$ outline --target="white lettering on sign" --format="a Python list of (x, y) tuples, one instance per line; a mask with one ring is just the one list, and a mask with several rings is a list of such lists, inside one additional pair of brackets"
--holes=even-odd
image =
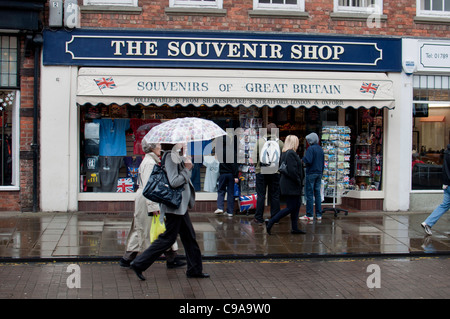
[(119, 41), (115, 40), (111, 41), (111, 45), (114, 49), (114, 55), (118, 55), (118, 56), (122, 55), (122, 49), (126, 47), (126, 55), (134, 55), (139, 56), (143, 55), (148, 56), (157, 56), (158, 53), (157, 48), (157, 42), (153, 41)]
[(309, 59), (318, 60), (316, 59), (329, 60), (330, 58), (333, 60), (338, 60), (340, 55), (344, 53), (344, 49), (342, 46), (314, 45), (304, 45), (294, 44), (291, 48), (291, 58), (296, 60), (301, 59)]
[[(229, 58), (233, 59), (238, 58), (261, 59), (281, 59), (284, 57), (282, 45), (271, 43), (250, 43), (228, 42), (190, 41), (170, 41), (167, 46), (167, 57), (190, 57), (194, 56), (216, 58)], [(290, 58), (294, 60), (339, 60), (341, 56), (345, 51), (343, 46), (339, 45), (293, 44), (290, 49)], [(111, 46), (114, 51), (114, 56), (158, 56), (157, 41), (111, 40)]]
[(168, 45), (168, 56), (175, 57), (182, 55), (188, 57), (192, 56), (195, 54), (202, 57), (206, 57), (212, 54), (219, 58), (224, 54), (229, 58), (251, 57), (256, 58), (261, 58), (280, 59), (283, 57), (281, 45), (277, 44), (253, 43), (254, 44), (229, 42), (194, 42), (188, 41), (180, 43), (179, 41), (171, 41)]

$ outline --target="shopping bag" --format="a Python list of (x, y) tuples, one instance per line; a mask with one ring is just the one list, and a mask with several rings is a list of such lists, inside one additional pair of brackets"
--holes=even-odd
[(152, 217), (152, 221), (150, 231), (150, 241), (151, 243), (158, 238), (159, 235), (165, 232), (166, 228), (164, 223), (160, 221), (160, 215), (155, 215)]
[(247, 196), (244, 195), (239, 197), (239, 202), (240, 212), (248, 211), (248, 210), (252, 209), (256, 209), (257, 197), (257, 195), (256, 194), (252, 194)]
[(234, 197), (239, 197), (240, 195), (240, 190), (239, 185), (240, 184), (236, 183), (234, 185)]

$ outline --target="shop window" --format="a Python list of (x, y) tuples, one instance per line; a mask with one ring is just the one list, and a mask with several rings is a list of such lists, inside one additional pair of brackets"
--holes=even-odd
[(351, 131), (351, 137), (350, 141), (351, 145), (350, 164), (350, 184), (353, 189), (362, 191), (367, 190), (371, 191), (382, 190), (383, 149), (383, 110), (378, 108), (362, 109), (364, 108), (356, 109), (347, 108), (345, 115), (345, 122)]
[(412, 162), (412, 190), (442, 189), (442, 173), (443, 153), (447, 145), (450, 141), (450, 132), (449, 128), (450, 114), (450, 77), (438, 75), (415, 75), (413, 81), (413, 139)]
[(18, 186), (17, 159), (17, 148), (15, 144), (17, 133), (16, 116), (17, 118), (17, 95), (16, 91), (4, 90), (0, 90), (0, 153), (0, 189), (4, 186)]
[(381, 14), (383, 11), (383, 4), (382, 0), (334, 0), (334, 12), (350, 12), (365, 13), (369, 13), (376, 12)]
[(448, 15), (450, 11), (450, 0), (417, 0), (416, 7), (417, 5), (417, 16), (437, 16), (448, 17)]
[[(308, 133), (315, 132), (321, 137), (323, 127), (338, 126), (344, 124), (350, 128), (350, 156), (346, 163), (350, 164), (346, 168), (350, 189), (363, 190), (381, 190), (383, 118), (383, 110), (375, 108), (369, 109), (346, 109), (344, 113), (339, 108), (332, 109), (280, 107), (270, 108), (245, 107), (171, 106), (163, 106), (97, 105), (86, 104), (80, 107), (80, 156), (81, 192), (135, 192), (137, 188), (137, 169), (144, 155), (140, 142), (148, 130), (152, 127), (167, 120), (180, 117), (199, 117), (209, 119), (224, 128), (242, 128), (242, 134), (239, 138), (237, 148), (237, 156), (240, 166), (241, 194), (246, 195), (255, 193), (255, 170), (250, 160), (253, 156), (252, 152), (259, 136), (259, 129), (264, 127), (264, 123), (275, 123), (279, 130), (279, 139), (284, 140), (287, 135), (293, 134), (299, 137), (300, 145), (298, 152), (299, 156), (303, 156), (307, 146), (305, 138)], [(215, 149), (209, 140), (197, 145), (188, 145), (188, 154), (193, 157), (194, 166), (192, 182), (197, 192), (217, 193), (216, 183), (218, 176), (218, 164), (215, 160)]]
[(8, 36), (0, 36), (0, 87), (5, 88), (18, 88), (18, 42), (16, 37)]
[(304, 11), (304, 0), (253, 0), (253, 9), (255, 10), (259, 9), (268, 10), (289, 10)]
[[(152, 127), (170, 119), (182, 117), (198, 117), (210, 119), (222, 127), (240, 127), (240, 108), (227, 107), (187, 106), (132, 106), (126, 105), (120, 106), (115, 104), (107, 105), (87, 105), (81, 106), (80, 139), (81, 143), (80, 150), (81, 192), (135, 192), (138, 188), (138, 168), (144, 156), (141, 143), (143, 137)], [(200, 145), (188, 144), (188, 154), (192, 156), (194, 165), (192, 176), (192, 182), (197, 192), (217, 192), (216, 184), (218, 176), (218, 166), (210, 168), (214, 163), (214, 150), (210, 141), (204, 141)], [(247, 121), (241, 120), (244, 125), (254, 125), (254, 113), (252, 113)], [(212, 182), (215, 175), (216, 181)], [(251, 184), (246, 186), (255, 186)]]
[(223, 5), (223, 0), (170, 0), (169, 3), (170, 7), (188, 7), (213, 8), (222, 9)]
[[(278, 107), (268, 110), (268, 122), (275, 122), (279, 128), (280, 139), (284, 139), (288, 134), (294, 134), (298, 136), (300, 141), (300, 146), (298, 152), (302, 158), (307, 146), (305, 138), (309, 133), (315, 132), (322, 137), (323, 127), (338, 127), (343, 122), (350, 130), (350, 139), (345, 141), (349, 143), (349, 154), (347, 144), (345, 147), (345, 167), (342, 167), (348, 177), (348, 189), (364, 191), (367, 190), (382, 190), (383, 143), (383, 110), (378, 108), (360, 109), (347, 108), (345, 111), (345, 119), (340, 119), (340, 113), (338, 108), (333, 109), (329, 108), (320, 109), (315, 107), (309, 109), (303, 108), (282, 108)], [(331, 202), (331, 199), (325, 198), (326, 202)]]

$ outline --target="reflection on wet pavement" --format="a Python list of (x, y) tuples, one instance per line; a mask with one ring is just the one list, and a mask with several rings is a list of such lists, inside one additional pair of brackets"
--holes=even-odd
[[(448, 214), (443, 216), (433, 229), (433, 236), (425, 237), (420, 223), (427, 217), (427, 213), (351, 212), (346, 216), (325, 215), (321, 221), (307, 222), (299, 221), (300, 229), (307, 231), (305, 235), (290, 235), (290, 219), (286, 218), (272, 228), (272, 236), (267, 235), (265, 227), (252, 223), (252, 216), (237, 215), (232, 218), (205, 213), (190, 213), (202, 252), (205, 257), (234, 257), (304, 255), (400, 254), (417, 253), (439, 253), (450, 252), (450, 218)], [(119, 257), (123, 254), (131, 221), (132, 214), (94, 213), (75, 212), (71, 213), (24, 213), (0, 212), (0, 258), (47, 258), (70, 257)], [(179, 254), (184, 255), (183, 247), (179, 241)]]

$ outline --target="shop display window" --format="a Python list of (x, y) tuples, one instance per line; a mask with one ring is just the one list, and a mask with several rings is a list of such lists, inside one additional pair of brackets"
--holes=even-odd
[[(116, 104), (106, 105), (101, 104), (95, 105), (86, 104), (80, 107), (80, 192), (136, 192), (138, 188), (138, 168), (145, 154), (142, 150), (141, 142), (146, 133), (153, 127), (164, 121), (181, 117), (198, 117), (210, 119), (223, 128), (240, 126), (239, 113), (239, 108), (230, 107), (226, 108), (201, 106), (164, 106), (158, 107), (154, 105), (148, 106), (134, 106), (126, 105), (120, 106)], [(214, 160), (214, 154), (208, 153), (210, 141), (203, 141), (201, 147), (200, 154), (196, 154), (200, 149), (198, 145), (189, 144), (187, 152), (192, 156), (194, 166), (191, 180), (197, 192), (217, 192), (216, 183), (213, 179), (218, 177), (218, 165)]]
[(0, 158), (0, 186), (11, 186), (15, 184), (15, 178), (13, 170), (14, 157), (13, 134), (14, 136), (13, 127), (13, 112), (16, 102), (16, 95), (15, 91), (3, 90), (5, 91), (0, 90), (0, 126), (1, 124), (0, 133), (0, 149), (1, 153)]
[(350, 179), (350, 184), (354, 190), (367, 191), (373, 191), (382, 190), (383, 149), (383, 110), (376, 108), (365, 109), (363, 108), (356, 109), (348, 108), (345, 114), (345, 123), (351, 129)]
[[(161, 106), (99, 105), (80, 105), (80, 192), (136, 192), (138, 188), (138, 169), (144, 155), (141, 145), (141, 140), (152, 127), (167, 120), (180, 117), (199, 117), (211, 120), (223, 128), (241, 128), (242, 135), (239, 135), (237, 149), (239, 162), (241, 194), (245, 195), (255, 193), (255, 168), (250, 160), (259, 135), (259, 129), (264, 128), (267, 123), (275, 123), (279, 130), (279, 138), (284, 141), (287, 135), (293, 134), (299, 137), (300, 143), (298, 154), (303, 157), (307, 144), (305, 138), (308, 133), (315, 132), (321, 137), (325, 127), (337, 127), (339, 123), (345, 123), (351, 133), (346, 141), (350, 146), (345, 148), (346, 164), (346, 189), (367, 190), (381, 190), (383, 118), (383, 110), (375, 108), (369, 109), (346, 109), (344, 113), (339, 109), (323, 108), (273, 108), (241, 107), (173, 106)], [(194, 164), (192, 182), (197, 192), (216, 193), (219, 165), (214, 153), (214, 144), (209, 141), (205, 141), (198, 145), (188, 145), (188, 154), (192, 156)]]
[(450, 120), (450, 76), (424, 75), (415, 75), (413, 82), (413, 110), (412, 175), (412, 190), (437, 190), (442, 188), (442, 175), (443, 153), (450, 141), (450, 132), (449, 128)]

